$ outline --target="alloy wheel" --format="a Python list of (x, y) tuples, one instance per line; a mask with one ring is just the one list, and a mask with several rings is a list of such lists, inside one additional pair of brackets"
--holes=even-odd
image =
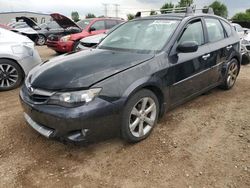
[(148, 132), (149, 133), (155, 123), (155, 122), (157, 115), (156, 103), (155, 102), (152, 98), (148, 97), (143, 97), (145, 98), (140, 99), (132, 109), (132, 110), (129, 117), (129, 128), (132, 135), (138, 138), (145, 136)]
[(229, 66), (227, 78), (227, 83), (229, 87), (232, 87), (236, 81), (237, 76), (238, 72), (238, 66), (236, 62), (232, 62), (234, 63), (230, 63), (232, 64)]
[(7, 88), (12, 86), (15, 85), (18, 80), (18, 72), (14, 66), (7, 64), (0, 64), (0, 87), (3, 88)]
[(40, 45), (40, 46), (45, 44), (46, 40), (44, 36), (40, 35), (38, 37), (37, 44)]

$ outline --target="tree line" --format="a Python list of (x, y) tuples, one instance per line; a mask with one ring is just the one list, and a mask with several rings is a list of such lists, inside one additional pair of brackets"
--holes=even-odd
[[(228, 17), (228, 9), (226, 5), (217, 0), (215, 1), (209, 5), (203, 7), (203, 13), (207, 13), (208, 8), (211, 7), (213, 10), (215, 15), (217, 15), (226, 18)], [(168, 3), (163, 4), (161, 8), (160, 9), (161, 14), (163, 14), (167, 12), (166, 9), (171, 9), (175, 8), (178, 10), (179, 7), (184, 7), (191, 6), (194, 2), (194, 0), (181, 0), (176, 4), (174, 4), (170, 2)], [(235, 14), (232, 18), (233, 21), (246, 21), (250, 22), (250, 8), (243, 12)], [(134, 19), (135, 15), (133, 14), (127, 14), (128, 21), (129, 20)], [(156, 15), (158, 14), (155, 10), (151, 10), (150, 15)]]
[[(213, 8), (214, 14), (222, 17), (227, 18), (228, 16), (228, 10), (227, 6), (223, 3), (217, 0), (214, 1), (214, 2), (209, 5), (203, 7), (203, 14), (204, 12), (205, 14), (209, 7)], [(194, 2), (194, 0), (181, 0), (176, 4), (174, 4), (170, 2), (168, 3), (163, 4), (161, 8), (160, 9), (161, 14), (163, 14), (167, 12), (166, 9), (171, 9), (175, 8), (178, 10), (179, 7), (184, 7), (191, 6)], [(232, 18), (233, 21), (246, 21), (250, 22), (250, 8), (243, 12), (242, 12), (235, 14)], [(76, 22), (80, 20), (79, 15), (77, 11), (73, 11), (71, 14), (71, 18)], [(96, 18), (95, 14), (89, 13), (85, 15), (85, 18)], [(131, 14), (127, 14), (127, 19), (130, 20), (135, 18), (135, 15), (130, 13)], [(156, 15), (158, 14), (155, 10), (151, 10), (150, 15)], [(105, 17), (103, 16), (98, 16), (101, 17)]]

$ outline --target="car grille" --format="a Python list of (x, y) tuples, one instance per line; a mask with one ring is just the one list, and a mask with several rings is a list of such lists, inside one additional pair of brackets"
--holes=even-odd
[(29, 98), (30, 100), (36, 103), (44, 103), (48, 101), (49, 97), (50, 96), (38, 95), (34, 94), (36, 95), (30, 95)]
[(42, 104), (46, 103), (49, 99), (55, 92), (52, 92), (39, 89), (32, 88), (31, 86), (26, 87), (26, 92), (25, 92), (28, 99), (31, 103), (38, 104)]
[(93, 43), (84, 43), (82, 42), (81, 44), (86, 47), (90, 47), (89, 48), (94, 46), (95, 45), (97, 44)]

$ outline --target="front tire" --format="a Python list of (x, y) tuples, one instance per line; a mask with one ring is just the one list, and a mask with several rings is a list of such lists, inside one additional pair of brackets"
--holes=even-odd
[(80, 41), (75, 41), (73, 45), (73, 52), (79, 51), (78, 48), (77, 48), (80, 43)]
[(237, 60), (236, 59), (232, 59), (228, 65), (228, 66), (225, 76), (223, 83), (220, 87), (223, 89), (227, 90), (231, 89), (234, 85), (236, 81), (239, 71), (239, 65)]
[(41, 46), (45, 45), (46, 41), (46, 37), (43, 35), (38, 35), (38, 38), (36, 42), (37, 45)]
[(20, 86), (24, 77), (23, 72), (20, 67), (17, 63), (11, 60), (5, 59), (0, 59), (0, 91), (6, 91), (14, 89)]
[(122, 138), (128, 142), (133, 143), (135, 143), (143, 140), (149, 136), (158, 120), (159, 110), (159, 104), (158, 100), (156, 96), (152, 91), (145, 89), (143, 89), (133, 95), (129, 100), (125, 106), (122, 118), (122, 122), (121, 133)]

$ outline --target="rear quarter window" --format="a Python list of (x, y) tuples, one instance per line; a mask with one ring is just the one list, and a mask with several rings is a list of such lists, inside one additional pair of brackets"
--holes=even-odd
[(210, 42), (216, 42), (225, 38), (225, 35), (222, 25), (218, 19), (210, 18), (205, 18), (205, 23), (207, 28), (208, 34), (209, 43)]

